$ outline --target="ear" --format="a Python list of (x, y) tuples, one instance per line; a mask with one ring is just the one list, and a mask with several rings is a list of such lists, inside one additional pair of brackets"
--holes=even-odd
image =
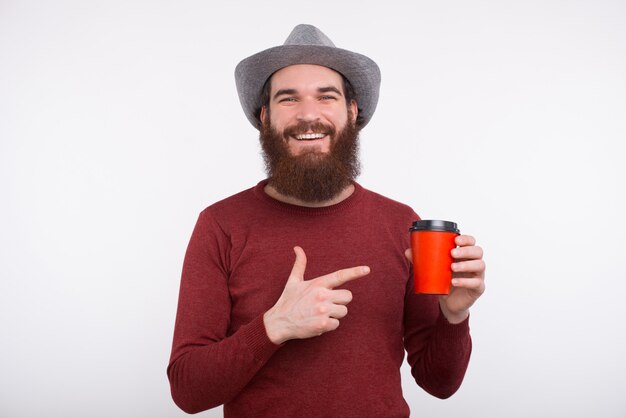
[(358, 108), (356, 100), (352, 99), (350, 103), (350, 108), (352, 116), (352, 122), (355, 123), (356, 123), (357, 118), (358, 114)]
[(261, 108), (260, 112), (259, 117), (261, 124), (265, 123), (266, 111), (266, 107), (264, 104)]

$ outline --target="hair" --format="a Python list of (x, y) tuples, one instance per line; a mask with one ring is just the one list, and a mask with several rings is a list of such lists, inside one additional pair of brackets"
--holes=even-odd
[[(261, 106), (256, 109), (254, 113), (257, 120), (260, 120), (260, 115), (262, 107), (265, 106), (269, 111), (269, 106), (272, 74), (265, 82), (261, 92)], [(341, 75), (343, 83), (343, 93), (345, 97), (347, 106), (354, 100), (356, 101), (356, 93), (351, 83), (343, 74), (339, 73)], [(362, 126), (363, 122), (362, 113), (360, 108), (358, 108), (357, 116), (355, 125), (359, 131)], [(357, 105), (358, 107), (358, 100)]]

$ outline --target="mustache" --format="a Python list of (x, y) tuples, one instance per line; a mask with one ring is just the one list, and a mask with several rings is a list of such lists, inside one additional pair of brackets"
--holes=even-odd
[(309, 133), (307, 132), (324, 133), (334, 138), (335, 133), (335, 129), (333, 126), (324, 124), (320, 122), (308, 122), (302, 121), (294, 125), (292, 125), (285, 128), (282, 135), (286, 138), (290, 136), (294, 136)]

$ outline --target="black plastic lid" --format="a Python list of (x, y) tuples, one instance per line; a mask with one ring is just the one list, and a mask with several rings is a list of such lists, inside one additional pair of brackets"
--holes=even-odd
[(458, 228), (456, 223), (448, 221), (438, 220), (417, 220), (419, 221), (414, 221), (412, 227), (408, 230), (413, 231), (429, 231), (452, 232), (460, 234), (460, 230)]

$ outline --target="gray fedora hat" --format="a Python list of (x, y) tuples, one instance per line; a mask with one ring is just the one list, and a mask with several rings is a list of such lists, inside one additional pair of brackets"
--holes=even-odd
[(381, 77), (379, 68), (375, 62), (366, 56), (336, 47), (330, 39), (315, 26), (302, 24), (295, 27), (283, 45), (267, 49), (242, 60), (235, 69), (235, 77), (237, 90), (242, 107), (247, 118), (255, 128), (260, 129), (260, 121), (257, 116), (262, 104), (262, 91), (265, 83), (273, 73), (284, 67), (297, 64), (315, 64), (330, 68), (342, 74), (350, 83), (354, 89), (359, 112), (360, 128), (364, 127), (370, 120), (375, 110), (378, 100)]

